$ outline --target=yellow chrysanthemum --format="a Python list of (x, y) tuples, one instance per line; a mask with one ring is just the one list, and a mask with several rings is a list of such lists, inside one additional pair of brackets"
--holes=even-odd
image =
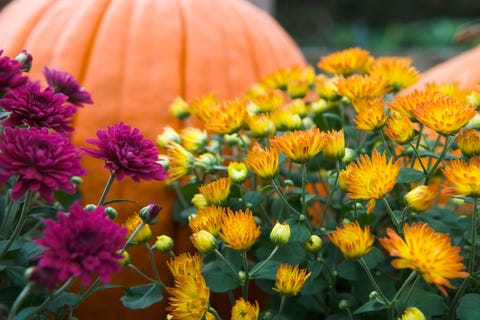
[(382, 96), (393, 89), (389, 86), (388, 81), (384, 79), (377, 75), (360, 75), (356, 74), (347, 78), (342, 77), (338, 78), (336, 83), (339, 94), (346, 97), (352, 101), (354, 101), (357, 99), (370, 99), (377, 98)]
[(181, 140), (182, 142), (182, 146), (188, 151), (194, 154), (198, 154), (203, 152), (208, 142), (208, 136), (206, 131), (198, 128), (190, 127), (185, 127), (180, 133)]
[(327, 236), (330, 240), (342, 253), (347, 259), (358, 259), (370, 252), (375, 238), (371, 235), (369, 226), (365, 226), (363, 230), (357, 221), (353, 223), (343, 222), (343, 228), (338, 227), (331, 233)]
[(262, 84), (266, 87), (271, 89), (275, 89), (286, 90), (288, 83), (293, 80), (300, 79), (304, 78), (305, 74), (303, 69), (297, 66), (296, 67), (284, 68), (278, 70), (268, 75), (261, 80), (261, 84)]
[(373, 63), (374, 59), (369, 52), (358, 47), (335, 52), (322, 58), (321, 58), (317, 65), (319, 69), (320, 69), (331, 74), (339, 75), (343, 75), (347, 76), (357, 71), (361, 73), (365, 73), (369, 71), (370, 68)]
[(480, 197), (480, 157), (474, 157), (468, 163), (463, 160), (457, 159), (448, 162), (442, 170), (443, 174), (447, 180), (446, 185), (451, 184), (452, 187), (445, 188), (442, 192), (448, 195), (456, 195), (467, 196), (476, 198)]
[(368, 99), (367, 102), (368, 107), (363, 109), (359, 111), (354, 120), (356, 128), (360, 130), (370, 131), (374, 131), (382, 128), (386, 122), (387, 118), (383, 104), (383, 100), (379, 98), (374, 99)]
[(288, 132), (281, 136), (277, 136), (270, 140), (271, 145), (275, 147), (293, 161), (297, 163), (302, 163), (306, 162), (322, 151), (328, 141), (326, 132), (322, 132), (317, 128), (315, 127), (308, 130)]
[(461, 248), (452, 246), (450, 237), (446, 234), (436, 232), (427, 223), (415, 223), (411, 225), (405, 224), (404, 229), (404, 240), (393, 230), (388, 228), (386, 237), (380, 239), (380, 243), (389, 253), (392, 257), (399, 257), (392, 261), (392, 265), (398, 269), (409, 268), (415, 270), (421, 274), (426, 282), (436, 285), (443, 295), (448, 296), (444, 287), (455, 288), (448, 280), (450, 278), (463, 278), (469, 275), (467, 272), (461, 271), (465, 268), (462, 262), (463, 258), (459, 253)]
[(393, 159), (386, 160), (386, 155), (374, 150), (371, 157), (367, 155), (361, 155), (359, 160), (348, 165), (350, 168), (345, 182), (348, 193), (347, 196), (353, 199), (359, 199), (370, 200), (367, 206), (367, 213), (371, 213), (375, 205), (375, 199), (379, 199), (383, 197), (394, 188), (397, 177), (400, 171), (400, 164), (399, 160), (393, 162)]
[(209, 206), (209, 204), (206, 199), (204, 195), (200, 193), (198, 193), (194, 195), (191, 201), (192, 204), (198, 209), (200, 209), (205, 208)]
[(211, 233), (212, 235), (217, 236), (220, 230), (220, 224), (223, 216), (225, 212), (224, 208), (217, 206), (210, 206), (205, 208), (199, 209), (196, 214), (189, 217), (189, 226), (192, 232), (197, 232), (201, 230), (205, 230)]
[(411, 307), (406, 309), (402, 316), (397, 319), (398, 320), (425, 320), (425, 316), (424, 315), (418, 308), (414, 307)]
[(221, 178), (212, 182), (200, 186), (199, 191), (205, 198), (208, 203), (212, 205), (219, 205), (225, 202), (230, 192), (231, 180), (228, 176), (227, 178)]
[(311, 276), (311, 272), (307, 272), (307, 270), (303, 268), (299, 268), (298, 265), (294, 267), (288, 264), (281, 264), (277, 270), (274, 291), (276, 291), (283, 295), (290, 296), (294, 296), (298, 294), (301, 290), (307, 280)]
[(467, 129), (460, 132), (456, 138), (456, 142), (463, 155), (469, 158), (480, 155), (480, 135), (478, 131), (474, 129)]
[(209, 306), (210, 289), (206, 285), (206, 283), (202, 275), (198, 271), (196, 277), (181, 275), (175, 278), (175, 284), (173, 288), (169, 288), (169, 292), (171, 295), (169, 298), (169, 304), (166, 310), (172, 313), (173, 319), (203, 320), (207, 313)]
[(270, 90), (265, 93), (254, 97), (253, 97), (247, 107), (248, 111), (253, 114), (264, 113), (269, 113), (277, 109), (284, 104), (284, 100), (285, 98), (283, 92), (279, 90)]
[(187, 175), (192, 172), (194, 164), (194, 155), (188, 151), (179, 144), (174, 142), (170, 142), (167, 148), (167, 153), (169, 164), (167, 175), (167, 180), (171, 182), (179, 179), (182, 177)]
[(246, 101), (242, 99), (234, 99), (230, 100), (222, 101), (219, 105), (217, 109), (212, 115), (212, 116), (206, 124), (206, 128), (211, 131), (215, 133), (224, 134), (231, 134), (236, 132), (242, 127), (246, 113)]
[(348, 176), (352, 170), (353, 168), (353, 166), (348, 165), (343, 169), (339, 171), (338, 176), (338, 183), (341, 190), (346, 191), (347, 191), (347, 180)]
[(262, 148), (256, 141), (245, 157), (244, 161), (248, 168), (256, 174), (260, 178), (265, 180), (269, 180), (276, 176), (279, 168), (279, 153), (278, 149), (274, 148), (270, 148), (266, 149)]
[(275, 133), (276, 129), (275, 124), (267, 114), (262, 114), (258, 115), (248, 115), (246, 118), (246, 122), (252, 136), (256, 138), (261, 138), (266, 137)]
[(413, 112), (417, 105), (427, 101), (435, 101), (443, 95), (437, 92), (430, 92), (414, 90), (410, 93), (405, 95), (397, 95), (394, 100), (386, 103), (389, 108), (394, 111), (401, 113), (405, 113), (411, 121), (415, 121), (416, 117)]
[(340, 131), (333, 130), (327, 132), (327, 141), (323, 150), (324, 156), (329, 159), (342, 159), (345, 154), (345, 139), (343, 127)]
[[(135, 213), (128, 218), (123, 225), (128, 229), (128, 231), (126, 235), (126, 239), (128, 239), (142, 222), (142, 220), (140, 216), (136, 213)], [(134, 238), (130, 241), (137, 244), (146, 242), (151, 238), (153, 234), (148, 224), (145, 224), (140, 230), (134, 237)]]
[(412, 66), (411, 67), (412, 61), (410, 58), (400, 57), (377, 57), (370, 70), (370, 74), (374, 74), (378, 75), (387, 80), (390, 86), (394, 88), (395, 91), (405, 88), (415, 83), (419, 80), (420, 76), (419, 71)]
[(336, 100), (341, 97), (339, 96), (336, 84), (337, 77), (334, 77), (330, 78), (323, 74), (320, 74), (316, 76), (315, 81), (315, 88), (318, 95), (320, 97), (326, 100), (331, 101), (332, 101)]
[(220, 238), (226, 243), (226, 246), (238, 251), (247, 251), (256, 241), (260, 235), (260, 227), (256, 225), (252, 211), (248, 208), (244, 211), (240, 210), (233, 212), (229, 207), (225, 216), (223, 217), (221, 225), (221, 230), (219, 234)]
[(242, 298), (236, 300), (235, 304), (232, 309), (231, 314), (231, 320), (257, 320), (259, 315), (259, 305), (257, 301), (256, 300), (254, 305), (248, 301), (246, 301)]
[(462, 90), (458, 82), (445, 82), (441, 83), (437, 82), (430, 82), (425, 85), (425, 90), (428, 92), (438, 92), (448, 96), (454, 98), (461, 100), (466, 101), (468, 100), (467, 96), (473, 91), (467, 90)]
[(410, 191), (404, 196), (404, 200), (408, 207), (412, 210), (416, 212), (421, 212), (427, 210), (436, 198), (437, 197), (436, 193), (432, 189), (425, 185), (421, 185), (416, 187)]
[(175, 279), (179, 276), (183, 276), (196, 277), (197, 274), (201, 272), (202, 262), (203, 264), (203, 258), (197, 255), (192, 255), (188, 253), (182, 253), (174, 258), (168, 260), (166, 264), (172, 275)]
[(451, 135), (456, 133), (472, 119), (476, 113), (476, 106), (463, 101), (445, 96), (444, 96), (435, 101), (428, 101), (418, 104), (416, 108), (412, 110), (412, 112), (418, 121), (428, 127), (440, 134), (447, 135)]
[(384, 132), (386, 136), (400, 145), (406, 144), (412, 141), (415, 135), (413, 124), (405, 113), (398, 112), (392, 111), (389, 116), (384, 127)]
[(307, 95), (309, 88), (310, 84), (308, 80), (306, 79), (300, 79), (296, 80), (292, 80), (288, 82), (287, 87), (287, 93), (292, 99), (303, 98)]
[(208, 123), (213, 114), (218, 108), (217, 102), (219, 98), (213, 93), (208, 93), (195, 99), (190, 102), (190, 110), (191, 114), (197, 117), (205, 123)]

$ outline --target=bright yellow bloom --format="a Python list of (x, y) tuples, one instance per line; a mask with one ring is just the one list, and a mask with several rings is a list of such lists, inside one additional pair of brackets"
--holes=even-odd
[(425, 185), (421, 185), (416, 187), (410, 191), (404, 196), (404, 200), (408, 207), (412, 210), (416, 212), (421, 212), (427, 210), (436, 198), (437, 196), (435, 192), (432, 189)]
[(275, 148), (263, 149), (256, 141), (244, 159), (245, 164), (260, 178), (265, 180), (269, 180), (273, 178), (277, 174), (279, 167), (279, 150)]
[(182, 98), (180, 97), (176, 97), (171, 104), (170, 103), (169, 109), (172, 115), (176, 118), (180, 120), (182, 120), (186, 118), (190, 115), (189, 106), (187, 102)]
[(380, 242), (390, 255), (397, 258), (392, 261), (393, 267), (400, 269), (409, 268), (418, 272), (422, 275), (426, 282), (436, 285), (443, 295), (448, 296), (444, 287), (454, 288), (447, 278), (463, 278), (469, 275), (467, 272), (461, 271), (465, 268), (462, 262), (463, 258), (459, 253), (461, 248), (456, 246), (452, 246), (449, 235), (436, 232), (427, 223), (415, 223), (411, 225), (405, 224), (404, 229), (404, 241), (393, 229), (387, 228), (387, 236), (381, 239)]
[(250, 130), (251, 135), (256, 138), (260, 138), (269, 136), (274, 134), (276, 130), (274, 122), (270, 118), (267, 114), (262, 114), (258, 115), (248, 115), (246, 118), (246, 122)]
[(208, 123), (213, 114), (218, 108), (217, 102), (219, 97), (212, 93), (208, 93), (196, 99), (195, 99), (190, 102), (190, 110), (191, 114), (196, 116), (205, 123)]
[(343, 75), (347, 76), (357, 71), (361, 73), (365, 73), (369, 71), (370, 68), (373, 63), (374, 59), (369, 52), (358, 47), (348, 49), (336, 52), (321, 58), (317, 65), (319, 69), (320, 69), (331, 74), (339, 75)]
[(342, 253), (347, 259), (358, 259), (370, 252), (375, 238), (371, 235), (369, 226), (365, 226), (363, 230), (357, 221), (353, 223), (343, 222), (343, 228), (336, 227), (338, 228), (328, 235), (330, 240)]
[(329, 159), (342, 159), (345, 154), (345, 139), (343, 127), (340, 131), (333, 130), (327, 132), (327, 141), (323, 150), (324, 156)]
[(193, 277), (182, 275), (175, 278), (175, 284), (173, 288), (169, 288), (169, 293), (172, 295), (168, 298), (169, 302), (169, 306), (165, 309), (171, 312), (173, 319), (203, 320), (207, 313), (209, 306), (210, 289), (206, 285), (206, 283), (202, 275), (198, 272), (195, 278)]
[(288, 264), (283, 264), (279, 266), (276, 275), (275, 288), (274, 286), (273, 290), (278, 292), (283, 295), (290, 296), (294, 296), (298, 294), (301, 290), (307, 280), (311, 276), (311, 272), (307, 272), (307, 270), (303, 268), (299, 268), (298, 265), (294, 267)]
[(188, 151), (194, 154), (198, 154), (203, 152), (208, 142), (208, 136), (206, 131), (198, 128), (190, 127), (186, 127), (180, 132), (180, 136), (182, 140), (182, 146)]
[(398, 320), (425, 320), (425, 316), (424, 315), (418, 308), (414, 307), (411, 307), (406, 309), (402, 316), (397, 319)]
[(386, 136), (400, 145), (403, 145), (411, 142), (415, 135), (413, 124), (409, 119), (406, 113), (392, 111), (389, 116), (384, 127), (384, 132)]
[(463, 160), (457, 159), (448, 162), (442, 170), (443, 175), (445, 176), (447, 180), (446, 185), (450, 184), (454, 186), (443, 189), (442, 193), (449, 195), (458, 195), (476, 198), (480, 197), (480, 157), (474, 157), (468, 163)]
[(216, 247), (216, 239), (214, 235), (213, 235), (209, 232), (205, 230), (201, 230), (199, 231), (194, 233), (190, 236), (190, 240), (194, 246), (199, 252), (203, 254), (207, 254), (214, 250)]
[(349, 165), (343, 169), (339, 171), (338, 176), (338, 183), (341, 190), (346, 191), (347, 191), (347, 178), (350, 173), (351, 171), (352, 173), (353, 166)]
[(337, 77), (330, 78), (323, 74), (320, 74), (316, 76), (315, 81), (315, 88), (318, 95), (320, 97), (326, 100), (331, 101), (337, 100), (337, 99), (341, 97), (339, 96), (336, 84)]
[(301, 79), (305, 77), (304, 70), (297, 66), (296, 67), (284, 68), (278, 70), (268, 75), (261, 80), (261, 83), (268, 88), (275, 89), (286, 90), (288, 83), (293, 80)]
[(270, 140), (271, 145), (277, 148), (291, 160), (297, 163), (302, 163), (306, 162), (322, 151), (327, 142), (327, 134), (315, 127), (308, 130), (288, 132), (281, 136), (277, 136)]
[(417, 105), (427, 101), (435, 101), (442, 96), (437, 92), (430, 92), (414, 90), (414, 91), (408, 94), (404, 95), (397, 95), (393, 101), (386, 103), (389, 108), (394, 111), (406, 114), (411, 121), (415, 121), (416, 117), (413, 112)]
[(176, 278), (179, 276), (183, 276), (196, 277), (197, 273), (200, 273), (203, 261), (203, 258), (197, 255), (192, 255), (187, 252), (186, 253), (182, 253), (174, 258), (167, 261), (167, 266), (173, 277)]
[(374, 131), (382, 128), (384, 125), (387, 119), (382, 99), (379, 98), (375, 99), (368, 99), (368, 108), (363, 109), (359, 111), (354, 120), (357, 129), (361, 130), (370, 131)]
[[(131, 241), (131, 243), (139, 244), (140, 243), (144, 243), (148, 241), (152, 236), (153, 234), (148, 224), (145, 224), (140, 230), (134, 237)], [(124, 225), (128, 230), (127, 234), (126, 235), (126, 239), (128, 239), (142, 222), (142, 220), (140, 216), (136, 213), (132, 215), (125, 221)]]
[(229, 208), (227, 208), (227, 214), (223, 218), (221, 225), (221, 230), (219, 235), (222, 240), (225, 241), (227, 247), (229, 247), (235, 250), (246, 251), (254, 244), (260, 235), (260, 227), (256, 225), (252, 211), (248, 207), (245, 211), (239, 210), (234, 212)]
[(288, 82), (287, 87), (287, 92), (290, 97), (290, 98), (295, 99), (300, 98), (304, 98), (308, 92), (309, 88), (309, 81), (306, 79), (300, 79), (296, 80), (292, 80)]
[(248, 175), (248, 170), (246, 164), (242, 162), (230, 162), (227, 168), (228, 175), (234, 183), (243, 183), (246, 179)]
[(238, 298), (240, 299), (236, 300), (235, 304), (232, 309), (231, 314), (231, 320), (257, 320), (259, 315), (259, 305), (257, 301), (256, 300), (254, 305), (248, 301), (246, 301), (242, 298)]
[(412, 111), (419, 122), (439, 133), (445, 135), (451, 135), (456, 133), (472, 119), (476, 113), (476, 105), (471, 105), (466, 102), (446, 96), (444, 96), (435, 101), (429, 101), (418, 104), (416, 108)]
[(177, 143), (181, 143), (181, 138), (179, 134), (170, 126), (167, 126), (163, 127), (162, 133), (158, 134), (156, 140), (156, 144), (157, 146), (162, 148), (166, 148), (171, 141), (173, 141)]
[(386, 155), (374, 150), (371, 157), (365, 155), (361, 155), (359, 160), (349, 164), (350, 170), (345, 178), (345, 184), (348, 192), (347, 197), (354, 199), (371, 199), (367, 205), (367, 213), (371, 213), (375, 205), (375, 199), (380, 199), (393, 189), (396, 183), (396, 179), (400, 171), (400, 164), (399, 159), (393, 163), (393, 159), (386, 160)]
[(300, 115), (296, 113), (294, 109), (286, 107), (282, 107), (274, 111), (269, 115), (276, 128), (280, 130), (296, 130), (302, 128), (302, 119)]
[(284, 100), (285, 98), (283, 92), (279, 90), (269, 90), (264, 94), (256, 96), (251, 99), (251, 103), (247, 107), (248, 111), (254, 114), (263, 113), (269, 113), (277, 109), (284, 104)]
[(196, 214), (189, 217), (189, 226), (192, 232), (197, 232), (201, 230), (205, 230), (211, 233), (212, 235), (217, 236), (220, 230), (220, 224), (223, 216), (225, 212), (224, 208), (217, 206), (210, 206), (205, 208), (199, 209)]
[(458, 82), (446, 82), (442, 83), (434, 82), (430, 82), (425, 85), (425, 90), (429, 92), (438, 92), (448, 96), (454, 98), (461, 100), (468, 101), (468, 96), (473, 91), (467, 90), (461, 90)]
[(384, 79), (377, 75), (360, 75), (356, 74), (347, 78), (339, 77), (336, 83), (338, 89), (338, 93), (343, 96), (347, 97), (350, 101), (354, 101), (357, 99), (369, 99), (381, 97), (392, 89), (388, 84), (388, 81)]
[(194, 162), (194, 155), (189, 152), (179, 144), (174, 142), (170, 142), (167, 148), (167, 154), (169, 161), (169, 168), (167, 174), (167, 180), (171, 182), (179, 179), (184, 176), (188, 175), (193, 170)]
[(235, 99), (223, 101), (219, 104), (217, 109), (212, 115), (212, 116), (206, 124), (206, 128), (211, 131), (215, 133), (224, 134), (231, 134), (238, 131), (242, 127), (246, 113), (246, 101), (242, 99)]
[(387, 80), (390, 86), (394, 88), (395, 91), (405, 88), (417, 82), (420, 77), (420, 72), (412, 66), (411, 67), (412, 61), (410, 58), (400, 57), (377, 57), (370, 70), (370, 74), (376, 74)]
[(469, 158), (480, 155), (480, 135), (477, 130), (473, 129), (467, 129), (460, 132), (456, 138), (456, 142), (463, 155)]
[(231, 179), (228, 177), (224, 178), (221, 178), (212, 182), (200, 186), (199, 191), (205, 198), (208, 203), (214, 205), (219, 205), (226, 201), (230, 192)]

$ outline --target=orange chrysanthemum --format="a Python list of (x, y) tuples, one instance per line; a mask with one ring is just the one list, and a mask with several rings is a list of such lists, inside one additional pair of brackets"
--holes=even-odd
[(270, 115), (270, 117), (275, 126), (279, 130), (297, 130), (302, 128), (302, 119), (300, 115), (296, 113), (294, 109), (285, 106), (275, 110)]
[(239, 210), (234, 212), (229, 208), (227, 208), (227, 214), (223, 218), (221, 225), (221, 230), (219, 234), (220, 238), (226, 243), (226, 246), (238, 251), (247, 251), (256, 241), (260, 235), (260, 227), (256, 225), (252, 211), (248, 207), (245, 211)]
[(267, 114), (261, 114), (259, 115), (248, 115), (246, 118), (246, 122), (250, 131), (251, 135), (256, 138), (261, 138), (266, 137), (275, 133), (276, 129), (275, 124)]
[(270, 89), (275, 89), (286, 90), (288, 83), (293, 80), (300, 79), (304, 78), (304, 70), (297, 66), (295, 67), (287, 68), (283, 68), (276, 71), (266, 76), (261, 80), (261, 84)]
[(329, 159), (342, 159), (345, 154), (345, 139), (343, 127), (340, 131), (333, 130), (327, 132), (327, 141), (323, 150), (324, 156)]
[(257, 301), (256, 300), (254, 305), (248, 301), (246, 301), (242, 298), (236, 300), (235, 304), (232, 309), (231, 314), (231, 320), (257, 320), (259, 315), (259, 305)]
[(263, 149), (256, 141), (244, 159), (245, 164), (260, 178), (265, 180), (269, 180), (276, 176), (279, 168), (279, 150), (275, 148)]
[(212, 116), (206, 124), (206, 128), (211, 131), (215, 133), (224, 134), (231, 134), (236, 132), (242, 127), (246, 113), (246, 101), (242, 99), (234, 99), (232, 100), (222, 101), (219, 105), (217, 109), (212, 115)]
[(387, 228), (387, 236), (381, 239), (380, 242), (390, 255), (398, 258), (393, 260), (392, 264), (395, 268), (400, 269), (409, 268), (415, 270), (421, 274), (426, 282), (436, 285), (443, 295), (448, 296), (444, 287), (455, 288), (448, 280), (450, 278), (463, 278), (469, 275), (467, 272), (461, 271), (465, 268), (462, 262), (463, 258), (459, 253), (461, 248), (452, 246), (450, 237), (446, 234), (436, 232), (427, 223), (415, 223), (411, 225), (405, 224), (404, 229), (404, 238), (403, 240), (393, 229)]
[(442, 171), (447, 180), (446, 184), (450, 184), (454, 186), (442, 190), (443, 193), (449, 195), (456, 195), (467, 196), (476, 198), (480, 197), (480, 157), (474, 157), (469, 162), (459, 159), (452, 160), (446, 164)]
[(473, 92), (469, 90), (462, 90), (458, 82), (445, 82), (441, 83), (437, 82), (430, 82), (425, 85), (425, 90), (429, 92), (439, 92), (450, 97), (455, 98), (461, 100), (467, 101), (467, 96)]
[(335, 52), (321, 58), (317, 65), (319, 69), (320, 69), (331, 74), (339, 75), (343, 75), (347, 76), (352, 74), (357, 71), (361, 73), (365, 73), (369, 71), (370, 68), (373, 63), (374, 59), (369, 52), (358, 47)]
[(320, 97), (327, 100), (332, 101), (336, 100), (341, 97), (339, 96), (336, 84), (337, 77), (330, 78), (323, 74), (320, 74), (316, 76), (315, 81), (315, 88), (318, 95)]
[(348, 192), (347, 197), (354, 199), (359, 199), (370, 200), (367, 206), (367, 213), (371, 213), (375, 205), (375, 199), (379, 199), (383, 197), (394, 188), (397, 177), (400, 171), (400, 163), (398, 159), (394, 163), (392, 159), (386, 161), (386, 154), (381, 154), (375, 149), (371, 157), (364, 155), (360, 155), (359, 161), (349, 164), (350, 170), (346, 178), (345, 184)]
[(175, 181), (192, 172), (194, 164), (195, 159), (193, 154), (188, 151), (179, 144), (173, 141), (168, 144), (167, 150), (167, 154), (169, 161), (169, 166), (167, 174), (167, 180), (171, 182)]
[(375, 238), (371, 235), (369, 226), (365, 226), (363, 230), (357, 221), (353, 223), (343, 222), (343, 228), (336, 227), (336, 230), (329, 234), (328, 236), (330, 240), (342, 253), (347, 259), (358, 259), (370, 252)]
[(370, 99), (377, 98), (382, 96), (393, 89), (388, 85), (388, 81), (384, 79), (377, 75), (360, 75), (356, 74), (347, 78), (339, 77), (336, 83), (339, 94), (348, 98), (352, 101), (354, 101), (357, 99)]
[(437, 92), (430, 92), (414, 90), (414, 91), (408, 94), (404, 95), (397, 95), (393, 101), (386, 103), (388, 107), (392, 110), (397, 112), (406, 114), (411, 121), (415, 121), (416, 118), (413, 112), (417, 105), (422, 103), (426, 101), (435, 101), (442, 96)]
[(456, 133), (470, 121), (476, 115), (476, 106), (463, 101), (445, 96), (444, 96), (435, 101), (427, 101), (419, 104), (412, 111), (418, 121), (428, 127), (440, 134), (447, 135), (451, 135)]
[(201, 267), (203, 262), (203, 258), (197, 255), (192, 255), (188, 253), (182, 253), (174, 258), (167, 261), (167, 266), (173, 277), (176, 278), (179, 276), (183, 276), (196, 277), (197, 274), (201, 272)]
[(202, 275), (198, 271), (196, 277), (192, 277), (184, 275), (180, 275), (175, 278), (175, 285), (173, 288), (169, 288), (169, 292), (171, 295), (169, 298), (169, 306), (165, 309), (171, 312), (173, 319), (203, 320), (208, 311), (209, 305), (210, 290), (206, 285), (206, 283)]
[(220, 230), (220, 224), (223, 216), (225, 212), (224, 208), (217, 206), (210, 206), (205, 208), (199, 209), (196, 214), (189, 217), (189, 226), (192, 232), (197, 232), (201, 230), (205, 230), (212, 234), (212, 235), (217, 236)]
[(307, 273), (307, 270), (299, 267), (298, 265), (294, 267), (288, 264), (281, 264), (277, 270), (274, 290), (284, 295), (289, 296), (294, 296), (298, 294), (301, 290), (307, 280), (311, 276), (311, 272)]
[(394, 88), (395, 91), (405, 88), (417, 82), (420, 77), (420, 72), (412, 66), (411, 67), (412, 61), (410, 58), (400, 57), (377, 57), (370, 70), (370, 74), (376, 74), (387, 80), (390, 86)]
[(205, 123), (208, 123), (213, 114), (217, 109), (217, 105), (218, 97), (212, 93), (208, 93), (200, 97), (191, 101), (189, 105), (191, 114), (196, 116)]
[(413, 124), (408, 118), (407, 114), (399, 112), (392, 111), (389, 116), (384, 127), (384, 132), (386, 136), (400, 145), (406, 144), (412, 141), (415, 135)]
[(474, 129), (467, 129), (461, 131), (456, 138), (456, 142), (463, 155), (469, 158), (475, 156), (480, 156), (480, 135), (478, 131)]
[(354, 121), (357, 129), (361, 130), (370, 131), (374, 131), (382, 128), (386, 122), (387, 118), (383, 104), (383, 100), (379, 98), (375, 99), (368, 99), (366, 103), (369, 106), (361, 109), (355, 117)]
[(277, 136), (270, 140), (271, 145), (277, 148), (291, 160), (297, 163), (302, 163), (306, 162), (323, 150), (327, 141), (327, 134), (315, 127), (309, 130), (288, 132), (281, 136)]
[(199, 191), (204, 197), (209, 204), (214, 205), (219, 205), (225, 202), (230, 192), (231, 180), (228, 176), (225, 178), (221, 178), (212, 182), (200, 186)]

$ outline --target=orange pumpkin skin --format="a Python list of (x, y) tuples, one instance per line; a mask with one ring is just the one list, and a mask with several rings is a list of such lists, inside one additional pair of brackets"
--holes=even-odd
[[(166, 111), (169, 104), (177, 95), (189, 100), (208, 92), (215, 92), (221, 97), (231, 97), (242, 93), (261, 77), (280, 68), (306, 64), (299, 49), (281, 27), (268, 14), (242, 0), (15, 0), (0, 12), (0, 48), (5, 50), (4, 55), (14, 56), (24, 48), (35, 57), (30, 77), (40, 80), (43, 65), (72, 73), (92, 95), (95, 105), (79, 109), (75, 122), (74, 143), (85, 146), (85, 139), (94, 137), (97, 130), (122, 121), (138, 128), (147, 138), (154, 139), (164, 125), (168, 124), (177, 129), (182, 125)], [(154, 228), (154, 235), (166, 234), (175, 239), (175, 252), (182, 252), (190, 247), (187, 229), (175, 225), (170, 217), (170, 210), (176, 195), (163, 189), (162, 183), (156, 182), (135, 183), (128, 177), (121, 182), (115, 182), (107, 200), (122, 198), (138, 201), (137, 205), (123, 203), (117, 206), (120, 221), (152, 200), (164, 206), (158, 223)], [(119, 298), (122, 294), (120, 289), (93, 294), (75, 315), (81, 319), (135, 319), (140, 316), (163, 317), (167, 299), (151, 308), (141, 311), (132, 311), (122, 307)], [(85, 203), (97, 203), (109, 173), (104, 170), (102, 161), (85, 157), (82, 162), (88, 173), (81, 188)], [(151, 268), (143, 247), (132, 250), (132, 263), (151, 275)], [(143, 283), (138, 277), (127, 270), (113, 277), (114, 282), (133, 284)], [(157, 262), (161, 277), (171, 286), (171, 279), (165, 265), (166, 255), (157, 254)]]

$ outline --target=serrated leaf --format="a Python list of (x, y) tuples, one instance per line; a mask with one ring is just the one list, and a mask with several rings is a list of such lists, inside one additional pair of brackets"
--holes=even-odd
[(157, 302), (162, 301), (163, 297), (161, 290), (161, 287), (157, 284), (147, 284), (133, 287), (125, 290), (125, 294), (120, 300), (124, 306), (130, 309), (144, 309), (148, 307)]

